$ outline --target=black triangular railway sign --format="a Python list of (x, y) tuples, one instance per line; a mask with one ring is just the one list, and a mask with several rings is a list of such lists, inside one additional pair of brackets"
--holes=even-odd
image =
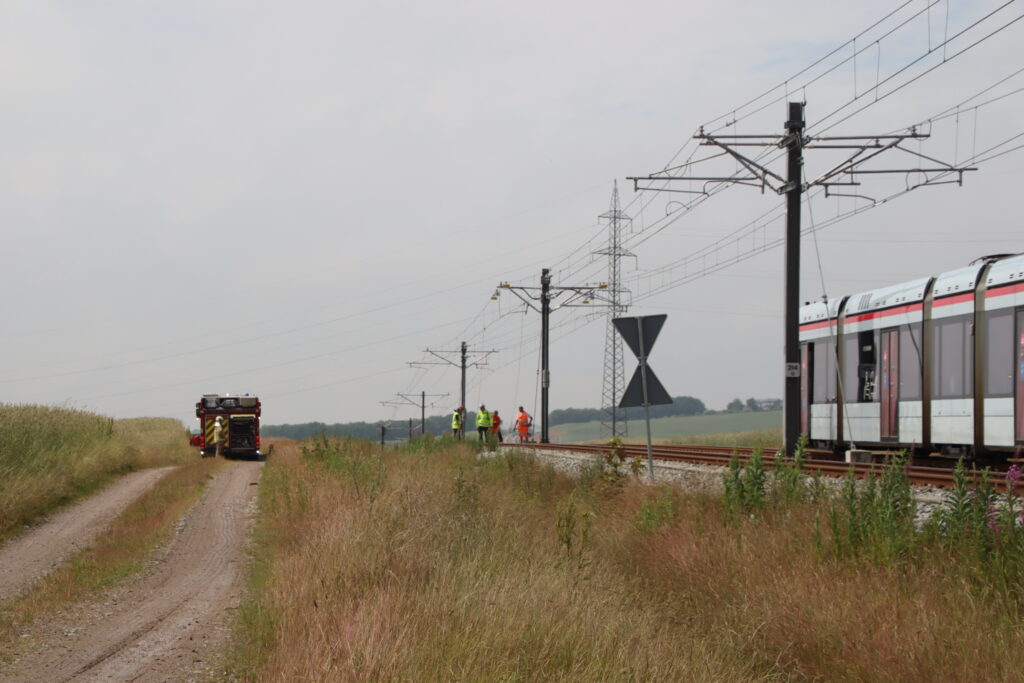
[(659, 405), (672, 404), (673, 400), (651, 369), (648, 364), (638, 366), (627, 387), (619, 406), (620, 408), (641, 407), (644, 403), (642, 378), (641, 371), (646, 371), (647, 395), (647, 405)]
[(636, 322), (640, 319), (643, 335), (643, 348), (645, 356), (649, 356), (652, 348), (667, 318), (667, 313), (649, 316), (620, 318), (613, 319), (613, 323), (635, 356), (640, 357), (640, 331)]

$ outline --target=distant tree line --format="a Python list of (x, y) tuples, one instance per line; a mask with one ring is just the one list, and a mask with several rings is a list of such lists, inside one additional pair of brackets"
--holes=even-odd
[[(261, 425), (262, 436), (301, 439), (322, 434), (340, 437), (348, 437), (376, 440), (380, 438), (380, 423), (360, 422), (326, 424), (319, 421), (299, 424)], [(708, 412), (704, 403), (699, 399), (687, 396), (674, 397), (673, 404), (650, 407), (651, 418), (699, 415)], [(550, 426), (601, 420), (602, 410), (594, 408), (569, 408), (550, 411)], [(451, 428), (451, 413), (431, 416), (426, 419), (426, 432), (435, 435), (449, 433)], [(394, 420), (386, 423), (385, 440), (403, 440), (409, 437), (409, 420)], [(515, 416), (514, 412), (502, 413), (503, 429), (511, 428)], [(469, 411), (466, 420), (467, 433), (475, 429), (476, 411)], [(643, 414), (640, 409), (627, 410), (627, 419), (642, 419)], [(412, 422), (414, 436), (420, 435), (420, 419), (414, 418)]]
[(751, 412), (781, 410), (783, 406), (781, 399), (762, 399), (748, 398), (745, 402), (737, 397), (728, 403), (724, 412), (731, 413), (748, 411)]

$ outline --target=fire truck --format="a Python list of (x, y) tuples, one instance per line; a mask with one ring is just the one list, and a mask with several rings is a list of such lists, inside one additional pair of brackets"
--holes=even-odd
[(215, 455), (214, 430), (217, 417), (222, 418), (222, 435), (223, 441), (222, 452), (223, 456), (244, 457), (262, 459), (259, 426), (261, 407), (258, 397), (247, 394), (238, 395), (204, 394), (196, 406), (196, 416), (199, 422), (199, 433), (191, 436), (191, 445), (199, 448), (202, 457)]

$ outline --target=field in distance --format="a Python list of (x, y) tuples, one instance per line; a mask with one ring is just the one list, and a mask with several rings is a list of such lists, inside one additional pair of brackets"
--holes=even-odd
[[(656, 418), (651, 421), (653, 439), (672, 441), (671, 440), (699, 435), (720, 435), (744, 432), (759, 432), (782, 429), (782, 411), (762, 411)], [(550, 427), (550, 437), (553, 442), (572, 443), (604, 440), (600, 422), (592, 422), (564, 424)], [(628, 421), (628, 436), (625, 440), (629, 442), (639, 442), (645, 440), (645, 425), (643, 419)]]

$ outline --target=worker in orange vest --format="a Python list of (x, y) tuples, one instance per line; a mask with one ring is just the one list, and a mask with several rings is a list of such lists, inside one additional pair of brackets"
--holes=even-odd
[(492, 434), (495, 434), (498, 442), (503, 442), (503, 438), (501, 428), (500, 428), (502, 421), (497, 410), (494, 410), (491, 416), (491, 425), (490, 430)]
[(514, 424), (515, 426), (521, 443), (525, 442), (529, 440), (529, 430), (532, 423), (532, 418), (521, 405)]

